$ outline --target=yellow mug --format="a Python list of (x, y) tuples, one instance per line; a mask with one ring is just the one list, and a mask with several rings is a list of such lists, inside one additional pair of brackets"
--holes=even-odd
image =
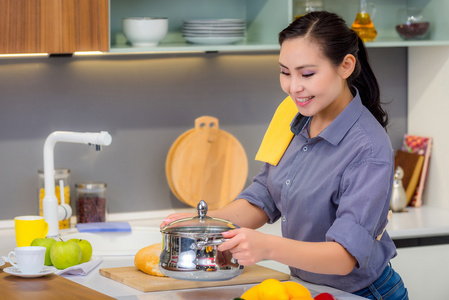
[(15, 228), (16, 242), (18, 247), (30, 246), (32, 241), (37, 238), (43, 238), (47, 236), (48, 230), (48, 225), (46, 221), (45, 223), (44, 217), (40, 216), (33, 216), (20, 216), (15, 218)]

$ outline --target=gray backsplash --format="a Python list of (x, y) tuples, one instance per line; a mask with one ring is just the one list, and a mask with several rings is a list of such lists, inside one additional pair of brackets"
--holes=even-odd
[[(38, 179), (37, 170), (43, 166), (43, 142), (50, 133), (57, 130), (80, 131), (110, 131), (113, 143), (99, 152), (85, 145), (60, 143), (55, 146), (55, 167), (71, 169), (72, 205), (75, 201), (73, 183), (89, 180), (107, 182), (107, 206), (110, 213), (168, 209), (186, 206), (171, 194), (165, 178), (165, 159), (171, 145), (179, 135), (193, 127), (195, 118), (204, 114), (219, 118), (221, 128), (235, 135), (245, 148), (249, 162), (248, 184), (262, 164), (253, 160), (269, 121), (277, 105), (285, 96), (279, 85), (277, 53), (241, 54), (149, 55), (127, 56), (25, 58), (0, 60), (0, 156), (0, 220), (7, 220), (19, 215), (36, 214), (38, 210)], [(378, 48), (369, 50), (373, 66), (382, 88), (382, 96), (391, 117), (391, 124), (388, 131), (395, 148), (400, 147), (402, 136), (406, 131), (407, 99), (407, 48)]]

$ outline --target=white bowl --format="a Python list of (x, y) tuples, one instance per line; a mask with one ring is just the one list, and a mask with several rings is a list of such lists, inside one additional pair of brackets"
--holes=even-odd
[(133, 46), (140, 47), (157, 46), (160, 41), (165, 37), (168, 31), (168, 18), (137, 17), (131, 17), (129, 18), (122, 18), (122, 29), (124, 34), (127, 39)]

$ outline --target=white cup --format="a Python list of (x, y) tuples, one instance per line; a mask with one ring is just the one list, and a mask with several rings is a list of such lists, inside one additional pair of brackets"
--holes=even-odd
[[(45, 260), (45, 256), (46, 248), (38, 246), (27, 246), (25, 247), (18, 247), (16, 248), (8, 254), (8, 259), (11, 265), (12, 265), (20, 270), (22, 274), (37, 274), (43, 269)], [(12, 261), (12, 256), (15, 256), (16, 263)]]

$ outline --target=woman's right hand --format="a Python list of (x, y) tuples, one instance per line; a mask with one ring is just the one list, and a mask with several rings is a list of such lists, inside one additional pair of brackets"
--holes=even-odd
[(161, 228), (165, 227), (165, 226), (174, 221), (180, 219), (184, 218), (193, 217), (197, 215), (193, 213), (173, 213), (175, 214), (171, 214), (168, 216), (161, 222), (160, 227)]

